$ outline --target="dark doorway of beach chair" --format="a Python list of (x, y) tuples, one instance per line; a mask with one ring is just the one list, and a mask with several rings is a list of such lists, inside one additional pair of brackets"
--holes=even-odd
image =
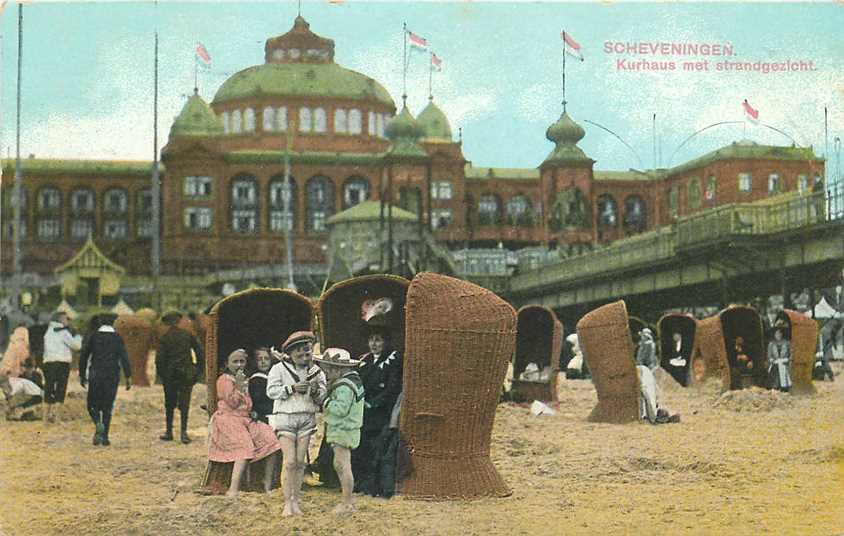
[[(793, 384), (791, 390), (792, 394), (813, 394), (817, 391), (813, 384), (813, 379), (812, 375), (815, 364), (816, 349), (818, 338), (818, 327), (815, 320), (801, 313), (789, 309), (785, 309), (778, 314), (773, 327), (782, 326), (785, 338), (789, 341), (791, 352), (791, 364), (790, 371)], [(773, 337), (773, 332), (768, 336)]]
[(515, 401), (555, 401), (559, 398), (557, 392), (558, 384), (559, 358), (563, 340), (563, 327), (553, 311), (543, 306), (527, 305), (518, 310), (517, 325), (516, 348), (513, 365), (513, 374), (512, 395)]
[[(312, 329), (313, 311), (311, 300), (290, 290), (262, 288), (243, 291), (232, 295), (218, 302), (210, 312), (205, 346), (206, 350), (207, 406), (209, 413), (213, 414), (217, 407), (216, 382), (220, 372), (224, 369), (227, 356), (236, 349), (243, 348), (251, 355), (253, 349), (260, 346), (281, 348), (282, 343), (293, 331)], [(203, 492), (220, 495), (226, 491), (230, 483), (233, 463), (208, 462), (202, 484)], [(246, 491), (260, 490), (260, 477), (264, 471), (264, 460), (248, 465), (242, 489)]]
[(659, 321), (657, 325), (659, 337), (659, 346), (661, 358), (660, 365), (680, 384), (687, 387), (693, 381), (692, 366), (693, 356), (696, 351), (696, 335), (698, 322), (693, 316), (686, 314), (670, 313), (663, 316)]
[(730, 371), (730, 389), (740, 389), (754, 386), (767, 387), (767, 362), (762, 323), (760, 316), (754, 308), (745, 306), (735, 306), (725, 309), (719, 313), (724, 346)]

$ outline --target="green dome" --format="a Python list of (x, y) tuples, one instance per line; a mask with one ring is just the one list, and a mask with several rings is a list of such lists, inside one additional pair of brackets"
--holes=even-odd
[[(358, 204), (350, 208), (336, 214), (328, 218), (327, 223), (331, 225), (341, 223), (375, 221), (379, 221), (381, 214), (381, 205), (379, 201), (368, 200)], [(394, 205), (392, 209), (392, 219), (395, 221), (418, 221), (418, 217), (414, 213), (398, 207)], [(384, 217), (387, 218), (388, 204), (384, 204)]]
[(223, 127), (222, 122), (210, 107), (198, 94), (194, 94), (188, 100), (172, 125), (170, 132), (170, 137), (179, 136), (211, 136), (218, 135), (223, 133)]
[(237, 100), (268, 96), (283, 97), (306, 97), (376, 101), (394, 109), (395, 105), (386, 89), (376, 81), (364, 75), (342, 67), (333, 63), (270, 63), (251, 67), (236, 73), (224, 82), (215, 95), (213, 102), (217, 104)]
[(445, 141), (452, 142), (452, 132), (446, 115), (431, 101), (423, 111), (419, 115), (417, 120), (424, 133), (423, 138), (429, 140)]
[(428, 156), (425, 150), (419, 145), (418, 140), (422, 137), (424, 133), (418, 122), (414, 118), (405, 105), (399, 114), (392, 119), (388, 124), (386, 128), (386, 136), (390, 139), (392, 146), (388, 151), (388, 155), (396, 157), (417, 158), (423, 158)]
[(592, 161), (576, 144), (586, 135), (584, 129), (574, 122), (565, 110), (558, 120), (546, 130), (546, 138), (555, 143), (556, 147), (545, 160), (545, 162), (553, 162)]

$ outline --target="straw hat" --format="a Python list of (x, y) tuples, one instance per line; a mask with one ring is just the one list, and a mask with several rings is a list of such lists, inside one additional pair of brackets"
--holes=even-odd
[(314, 357), (314, 361), (321, 365), (329, 365), (341, 367), (355, 367), (360, 364), (360, 360), (351, 359), (350, 354), (347, 350), (339, 348), (328, 348), (321, 357)]
[(283, 344), (282, 349), (283, 353), (288, 353), (293, 347), (303, 343), (308, 343), (313, 344), (315, 341), (315, 337), (312, 331), (298, 331), (291, 334)]

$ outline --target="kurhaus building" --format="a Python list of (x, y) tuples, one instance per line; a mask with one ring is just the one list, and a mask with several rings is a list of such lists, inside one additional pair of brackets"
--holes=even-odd
[[(419, 223), (437, 243), (450, 249), (501, 247), (589, 245), (615, 240), (671, 223), (677, 218), (721, 204), (754, 201), (789, 190), (811, 190), (822, 174), (824, 161), (807, 148), (768, 146), (739, 141), (671, 169), (611, 171), (593, 169), (596, 161), (577, 146), (586, 133), (566, 112), (545, 133), (554, 146), (544, 161), (529, 169), (475, 167), (469, 165), (443, 111), (432, 101), (415, 118), (405, 106), (400, 109), (381, 83), (334, 62), (334, 41), (315, 35), (301, 16), (289, 32), (265, 41), (265, 63), (244, 69), (223, 82), (210, 104), (194, 93), (174, 121), (162, 153), (161, 269), (164, 275), (198, 274), (286, 262), (285, 231), (290, 231), (296, 269), (324, 267), (330, 255), (327, 226), (333, 216), (368, 200), (388, 199), (419, 218)], [(151, 162), (49, 160), (32, 158), (23, 160), (22, 271), (49, 275), (75, 255), (90, 236), (104, 255), (134, 277), (149, 274), (152, 228)], [(12, 271), (12, 181), (14, 161), (4, 160), (2, 268), (5, 275)]]

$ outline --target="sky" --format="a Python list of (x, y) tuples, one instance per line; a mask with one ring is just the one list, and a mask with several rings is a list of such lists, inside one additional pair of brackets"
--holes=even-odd
[[(442, 1), (438, 2), (374, 2), (347, 0), (338, 4), (322, 0), (302, 2), (302, 12), (314, 32), (335, 41), (335, 62), (383, 83), (400, 107), (402, 88), (402, 23), (426, 40), (443, 62), (442, 72), (434, 74), (433, 97), (449, 118), (455, 136), (462, 127), (464, 155), (476, 166), (536, 168), (553, 148), (544, 132), (562, 113), (562, 29), (580, 44), (584, 60), (566, 59), (567, 112), (587, 131), (579, 146), (596, 162), (595, 169), (620, 170), (674, 166), (739, 139), (768, 144), (813, 146), (820, 157), (825, 154), (824, 107), (828, 109), (830, 159), (827, 174), (834, 181), (837, 167), (835, 136), (844, 137), (844, 3), (599, 3)], [(21, 154), (48, 158), (153, 159), (153, 35), (159, 31), (159, 145), (165, 145), (170, 126), (193, 88), (194, 47), (202, 42), (212, 57), (212, 70), (199, 73), (200, 95), (209, 102), (227, 76), (263, 61), (265, 39), (288, 32), (297, 13), (297, 2), (120, 2), (56, 3), (33, 1), (24, 7)], [(17, 6), (8, 3), (2, 19), (2, 88), (0, 145), (4, 156), (14, 152), (17, 33)], [(411, 54), (408, 75), (408, 106), (417, 115), (428, 102), (428, 56)], [(660, 43), (716, 44), (732, 48), (732, 55), (660, 55), (626, 52), (629, 42), (649, 50)], [(717, 71), (718, 62), (813, 62), (811, 71), (769, 72)], [(746, 121), (741, 102), (745, 99), (759, 112), (759, 126)], [(662, 62), (658, 70), (630, 70), (641, 61)], [(705, 61), (707, 70), (684, 70), (683, 63)], [(730, 123), (712, 127), (688, 139), (694, 132), (721, 121)], [(613, 52), (613, 43), (622, 43), (623, 53)]]

